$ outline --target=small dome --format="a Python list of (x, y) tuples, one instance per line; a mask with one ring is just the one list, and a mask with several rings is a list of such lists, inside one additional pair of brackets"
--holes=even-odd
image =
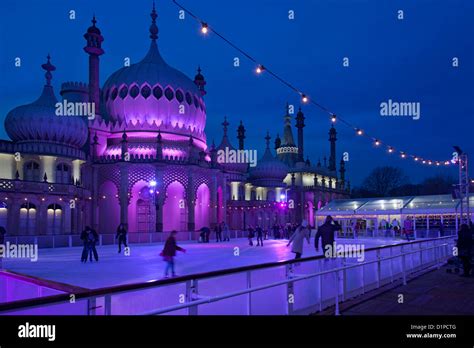
[(46, 72), (47, 83), (44, 87), (41, 96), (35, 101), (29, 104), (16, 107), (8, 113), (4, 122), (6, 131), (10, 138), (15, 142), (51, 142), (58, 143), (78, 148), (82, 147), (87, 142), (88, 133), (87, 122), (80, 117), (66, 116), (57, 116), (55, 105), (58, 101), (54, 93), (53, 88), (50, 83), (52, 77), (50, 72), (56, 69), (50, 64), (48, 55), (48, 63), (42, 65)]
[(263, 156), (257, 163), (256, 167), (250, 168), (250, 177), (251, 181), (256, 182), (264, 184), (282, 184), (284, 179), (288, 173), (288, 169), (287, 165), (272, 155), (271, 151), (267, 145), (266, 151)]

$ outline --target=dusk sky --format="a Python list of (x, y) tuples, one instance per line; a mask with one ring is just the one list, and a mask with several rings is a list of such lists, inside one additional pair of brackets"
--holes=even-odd
[[(405, 1), (363, 0), (248, 0), (230, 1), (202, 0), (198, 1), (182, 0), (185, 5), (217, 30), (320, 103), (382, 141), (408, 153), (436, 160), (450, 159), (455, 144), (474, 156), (473, 128), (474, 104), (474, 51), (473, 34), (474, 0), (409, 0)], [(25, 1), (1, 0), (0, 5), (0, 116), (2, 123), (0, 138), (8, 139), (2, 125), (7, 112), (16, 106), (34, 101), (40, 95), (45, 79), (41, 67), (49, 52), (56, 67), (52, 80), (58, 98), (61, 83), (68, 81), (88, 81), (88, 56), (83, 50), (85, 43), (83, 36), (95, 12), (104, 39), (100, 70), (101, 84), (115, 71), (122, 67), (125, 56), (133, 63), (140, 61), (148, 50), (151, 0), (115, 1), (71, 0)], [(246, 146), (263, 154), (265, 133), (269, 129), (273, 143), (276, 133), (282, 134), (285, 102), (299, 106), (300, 97), (267, 74), (255, 76), (254, 65), (213, 34), (203, 37), (199, 32), (199, 24), (188, 15), (185, 20), (178, 19), (178, 9), (171, 0), (157, 0), (159, 36), (158, 43), (162, 55), (169, 64), (193, 78), (199, 64), (207, 81), (207, 143), (220, 142), (224, 115), (228, 117), (233, 144), (237, 146), (236, 129), (241, 119), (247, 130)], [(338, 133), (338, 165), (343, 152), (349, 152), (347, 177), (356, 185), (376, 166), (392, 165), (401, 167), (414, 183), (439, 173), (456, 174), (456, 169), (425, 167), (386, 153), (385, 149), (376, 149), (368, 139), (355, 136), (353, 131), (340, 123), (336, 125)], [(313, 163), (329, 155), (328, 131), (330, 127), (329, 116), (310, 104), (302, 107), (306, 117), (305, 152)], [(408, 117), (380, 117), (380, 103), (390, 99), (399, 102), (420, 102), (422, 115), (418, 121)], [(241, 67), (233, 67), (233, 57), (241, 57)], [(69, 20), (69, 10), (76, 10), (76, 20)], [(295, 20), (288, 20), (288, 10), (295, 10)], [(397, 19), (397, 10), (404, 10), (404, 20)], [(452, 67), (453, 57), (459, 58), (459, 68)], [(16, 56), (21, 58), (22, 67), (14, 66)], [(343, 57), (349, 57), (349, 67), (343, 67)]]

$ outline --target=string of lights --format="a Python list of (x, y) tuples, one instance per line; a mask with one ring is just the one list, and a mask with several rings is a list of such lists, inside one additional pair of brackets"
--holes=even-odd
[(364, 137), (370, 139), (375, 147), (380, 148), (385, 147), (388, 154), (394, 154), (398, 153), (401, 159), (412, 158), (414, 162), (431, 166), (447, 166), (458, 162), (454, 160), (433, 160), (425, 158), (399, 150), (392, 146), (381, 141), (380, 138), (370, 135), (361, 128), (354, 125), (326, 107), (317, 102), (306, 93), (301, 90), (275, 72), (268, 68), (268, 65), (264, 65), (247, 52), (228, 39), (205, 21), (186, 8), (175, 0), (172, 0), (174, 4), (190, 16), (200, 24), (200, 30), (203, 35), (207, 35), (211, 32), (256, 65), (255, 73), (259, 75), (264, 73), (268, 74), (292, 90), (300, 96), (302, 104), (313, 105), (329, 115), (330, 122), (334, 123), (338, 122), (352, 129), (357, 136)]

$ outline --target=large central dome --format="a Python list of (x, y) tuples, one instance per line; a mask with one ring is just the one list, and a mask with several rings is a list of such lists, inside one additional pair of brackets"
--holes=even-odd
[(103, 87), (103, 92), (107, 115), (111, 121), (116, 121), (126, 124), (125, 129), (137, 129), (137, 125), (155, 130), (159, 129), (163, 132), (181, 135), (191, 135), (205, 141), (204, 131), (206, 120), (205, 104), (202, 98), (202, 93), (194, 81), (181, 72), (168, 65), (160, 54), (157, 43), (158, 31), (156, 24), (156, 13), (154, 8), (151, 16), (153, 21), (150, 30), (151, 45), (147, 54), (140, 62), (120, 69), (114, 73), (108, 78)]

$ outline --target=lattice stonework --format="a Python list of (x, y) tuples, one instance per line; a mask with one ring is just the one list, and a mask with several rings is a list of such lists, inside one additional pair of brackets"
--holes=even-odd
[(116, 186), (117, 192), (119, 192), (120, 184), (120, 174), (119, 170), (116, 166), (112, 165), (104, 165), (99, 168), (98, 178), (99, 182), (98, 183), (98, 187), (102, 187), (100, 186), (107, 181), (111, 181)]
[(200, 185), (204, 184), (203, 183), (207, 185), (210, 190), (211, 188), (211, 176), (214, 174), (210, 171), (206, 172), (208, 173), (203, 173), (201, 171), (192, 173), (193, 177), (193, 186), (194, 194), (197, 195), (197, 191)]
[(155, 171), (155, 167), (151, 165), (143, 165), (136, 164), (129, 166), (128, 185), (128, 192), (130, 192), (135, 184), (141, 180), (142, 180), (148, 183), (156, 179)]
[(163, 187), (166, 192), (168, 185), (175, 181), (177, 181), (183, 185), (185, 189), (187, 188), (188, 178), (188, 170), (186, 167), (178, 166), (170, 166), (166, 168), (166, 169), (163, 173)]

